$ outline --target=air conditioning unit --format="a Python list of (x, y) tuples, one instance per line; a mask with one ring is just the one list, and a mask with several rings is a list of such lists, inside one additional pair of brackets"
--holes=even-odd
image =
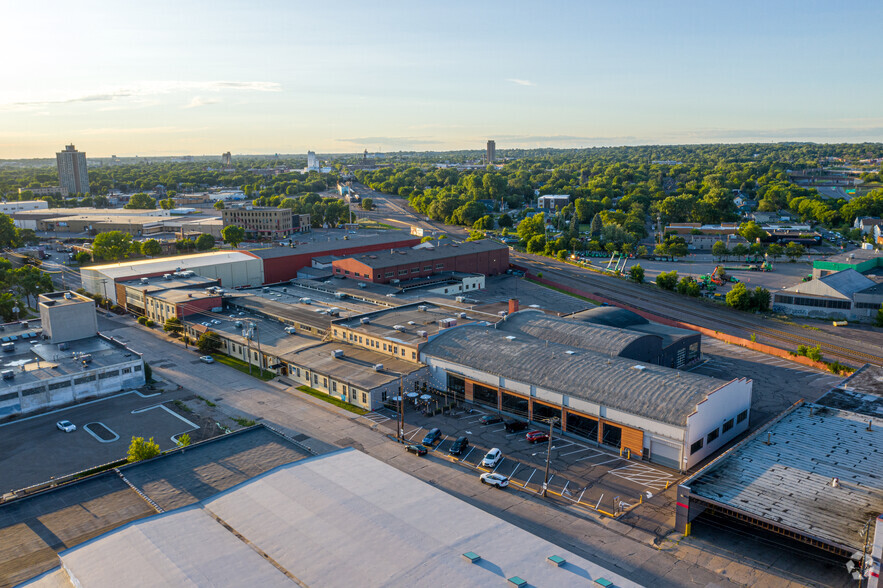
[(420, 337), (427, 338), (428, 334), (427, 331), (423, 330), (418, 330), (417, 333)]
[(394, 325), (393, 328), (394, 330), (402, 332), (406, 329), (405, 328), (403, 325)]
[(464, 312), (462, 312), (458, 314), (459, 318), (465, 319), (467, 318), (467, 314)]
[(394, 279), (389, 283), (395, 284), (399, 284), (400, 282), (400, 280), (398, 279)]
[(379, 371), (383, 371), (384, 367), (383, 364), (375, 364), (373, 367), (374, 371), (381, 372)]
[(370, 318), (368, 317), (363, 317), (360, 319), (360, 323), (363, 324), (370, 324)]
[(408, 321), (408, 324), (412, 326), (418, 324), (415, 321)]
[(332, 351), (332, 356), (335, 358), (342, 358), (344, 355), (344, 351), (339, 349)]
[(425, 305), (419, 305), (418, 307), (418, 311), (425, 312), (427, 311), (428, 307)]
[(143, 277), (139, 279), (142, 284), (147, 284), (149, 283), (149, 279), (145, 277)]

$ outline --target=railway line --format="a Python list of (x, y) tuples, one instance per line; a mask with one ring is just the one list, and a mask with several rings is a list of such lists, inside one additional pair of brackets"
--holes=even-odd
[[(545, 277), (559, 277), (571, 281), (573, 285), (594, 294), (616, 300), (666, 319), (691, 323), (704, 327), (746, 337), (755, 334), (758, 339), (763, 338), (769, 343), (791, 352), (799, 345), (818, 346), (826, 358), (842, 361), (852, 365), (861, 365), (868, 363), (883, 365), (883, 355), (853, 349), (844, 345), (760, 324), (756, 321), (740, 320), (722, 309), (706, 309), (700, 301), (691, 301), (688, 305), (677, 299), (674, 295), (660, 294), (654, 297), (648, 295), (647, 291), (639, 285), (606, 276), (572, 271), (544, 261), (538, 261), (529, 256), (517, 253), (512, 255), (522, 263), (541, 267)], [(615, 286), (609, 280), (616, 280)], [(731, 327), (725, 330), (720, 327)], [(790, 344), (783, 347), (782, 343)]]

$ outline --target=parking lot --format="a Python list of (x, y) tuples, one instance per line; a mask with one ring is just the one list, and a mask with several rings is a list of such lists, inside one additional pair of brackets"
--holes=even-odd
[[(610, 514), (615, 514), (675, 484), (681, 478), (677, 472), (643, 462), (624, 458), (615, 451), (589, 442), (563, 436), (556, 430), (553, 435), (549, 474), (548, 492), (588, 508)], [(479, 420), (486, 414), (495, 414), (488, 410), (456, 411), (450, 415), (427, 417), (409, 407), (405, 414), (405, 440), (418, 445), (431, 428), (438, 427), (443, 434), (432, 450), (434, 455), (441, 456), (476, 470), (476, 474), (492, 471), (508, 478), (510, 484), (535, 493), (542, 492), (548, 442), (529, 443), (525, 434), (537, 428), (533, 425), (522, 431), (509, 433), (503, 423), (484, 425)], [(387, 430), (394, 436), (397, 428), (397, 413), (384, 408), (359, 417)], [(503, 458), (492, 469), (480, 465), (487, 451), (493, 447), (501, 449)], [(467, 436), (471, 445), (459, 456), (450, 456), (449, 449), (459, 436)], [(548, 426), (541, 428), (548, 434)]]
[[(162, 451), (176, 446), (173, 437), (196, 429), (198, 425), (160, 404), (177, 399), (181, 392), (166, 392), (160, 393), (131, 391), (103, 399), (0, 425), (0, 447), (4, 448), (0, 456), (0, 493), (23, 488), (125, 458), (132, 437), (153, 438)], [(56, 421), (70, 420), (78, 429), (67, 434), (56, 427)]]

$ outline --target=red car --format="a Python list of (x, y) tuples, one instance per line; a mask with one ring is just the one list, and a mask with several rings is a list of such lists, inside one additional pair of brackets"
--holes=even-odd
[(538, 430), (534, 430), (527, 433), (525, 437), (528, 442), (533, 443), (544, 442), (549, 440), (548, 434), (542, 431)]

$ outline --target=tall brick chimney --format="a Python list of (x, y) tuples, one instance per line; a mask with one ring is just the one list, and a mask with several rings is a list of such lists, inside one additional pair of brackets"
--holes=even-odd
[(508, 312), (510, 315), (514, 313), (519, 311), (519, 300), (514, 298), (510, 298), (512, 299), (509, 299)]

